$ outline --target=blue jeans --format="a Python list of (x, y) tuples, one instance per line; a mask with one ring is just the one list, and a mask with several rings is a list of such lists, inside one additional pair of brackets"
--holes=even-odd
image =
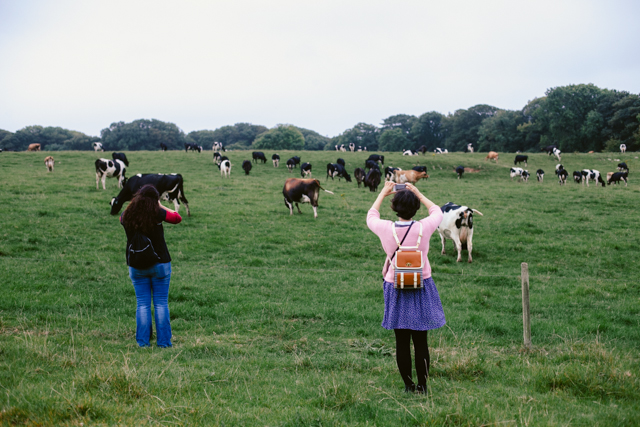
[(171, 341), (172, 337), (168, 304), (168, 299), (171, 271), (171, 263), (159, 263), (147, 269), (137, 269), (129, 266), (129, 274), (134, 287), (137, 301), (136, 318), (136, 341), (140, 347), (150, 346), (150, 339), (152, 331), (151, 306), (151, 299), (153, 299), (158, 347), (172, 347)]

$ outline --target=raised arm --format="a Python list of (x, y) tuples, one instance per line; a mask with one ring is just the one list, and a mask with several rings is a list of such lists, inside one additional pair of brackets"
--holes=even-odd
[(384, 199), (384, 198), (393, 193), (393, 187), (396, 183), (389, 181), (385, 183), (385, 184), (374, 203), (371, 209), (376, 209), (374, 210), (380, 211), (381, 204)]

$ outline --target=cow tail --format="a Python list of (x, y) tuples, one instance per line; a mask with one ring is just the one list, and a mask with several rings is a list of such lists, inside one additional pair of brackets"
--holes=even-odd
[(179, 199), (186, 204), (188, 204), (188, 201), (185, 196), (183, 188), (183, 179), (181, 174), (176, 175), (180, 177), (179, 191), (180, 193)]
[(479, 214), (481, 216), (483, 216), (483, 214), (477, 210), (476, 209), (472, 209), (473, 212)]

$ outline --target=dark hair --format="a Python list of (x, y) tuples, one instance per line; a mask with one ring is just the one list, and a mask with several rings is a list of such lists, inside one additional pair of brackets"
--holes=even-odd
[(401, 190), (396, 193), (393, 198), (391, 202), (391, 208), (396, 214), (399, 218), (406, 219), (412, 219), (420, 207), (420, 202), (418, 198), (412, 191), (408, 190)]
[(153, 185), (147, 184), (137, 191), (132, 200), (123, 213), (122, 221), (124, 226), (128, 229), (135, 231), (140, 231), (144, 233), (149, 233), (158, 222), (157, 218), (160, 210), (159, 203), (159, 193)]

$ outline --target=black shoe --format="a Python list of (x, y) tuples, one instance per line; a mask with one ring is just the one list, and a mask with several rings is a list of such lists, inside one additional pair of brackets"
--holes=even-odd
[(405, 388), (405, 393), (412, 393), (416, 391), (416, 387), (415, 384), (410, 384), (412, 385), (406, 385)]
[(427, 394), (427, 386), (425, 385), (417, 385), (415, 389), (415, 392), (419, 394)]

